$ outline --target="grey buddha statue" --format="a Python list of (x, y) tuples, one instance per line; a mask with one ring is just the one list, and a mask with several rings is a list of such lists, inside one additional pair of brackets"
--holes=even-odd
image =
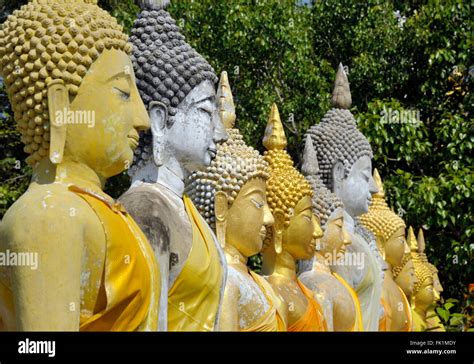
[(377, 331), (380, 317), (383, 313), (380, 303), (383, 274), (383, 261), (378, 250), (373, 235), (357, 221), (357, 217), (368, 211), (368, 206), (371, 200), (371, 195), (378, 192), (372, 177), (372, 151), (369, 143), (365, 137), (357, 128), (356, 120), (348, 109), (351, 103), (351, 98), (348, 80), (341, 64), (336, 76), (332, 100), (333, 108), (327, 112), (319, 124), (314, 125), (308, 129), (307, 133), (311, 138), (314, 145), (319, 166), (319, 173), (324, 185), (341, 199), (345, 207), (344, 222), (351, 237), (352, 244), (347, 247), (345, 255), (347, 259), (339, 260), (332, 267), (332, 271), (337, 273), (347, 281), (356, 291), (360, 301), (362, 311), (364, 331)]
[(145, 1), (132, 29), (130, 41), (133, 45), (132, 59), (139, 91), (150, 116), (151, 131), (142, 134), (130, 171), (132, 186), (120, 199), (150, 240), (160, 265), (162, 279), (159, 329), (173, 331), (212, 331), (218, 327), (219, 315), (226, 278), (226, 259), (214, 234), (188, 197), (184, 194), (185, 180), (192, 172), (209, 166), (216, 153), (216, 144), (226, 140), (227, 135), (218, 115), (215, 85), (217, 77), (209, 63), (186, 42), (177, 25), (165, 8), (168, 2)]
[(318, 174), (319, 170), (317, 160), (311, 138), (307, 135), (303, 157), (302, 172), (310, 184), (313, 191), (313, 213), (319, 217), (324, 234), (316, 245), (316, 252), (313, 259), (299, 261), (299, 279), (314, 292), (316, 297), (320, 300), (329, 331), (362, 331), (362, 320), (360, 304), (356, 293), (343, 278), (330, 270), (330, 262), (343, 256), (347, 246), (351, 244), (350, 236), (344, 225), (344, 206), (341, 200), (325, 186)]

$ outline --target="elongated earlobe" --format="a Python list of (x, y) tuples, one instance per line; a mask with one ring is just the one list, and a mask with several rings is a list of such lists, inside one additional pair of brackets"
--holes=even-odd
[(153, 156), (154, 163), (158, 166), (163, 165), (165, 161), (166, 133), (166, 128), (168, 116), (167, 112), (167, 108), (165, 104), (161, 102), (156, 101), (152, 101), (149, 105), (149, 114), (152, 134)]
[(275, 251), (279, 255), (282, 251), (282, 243), (284, 226), (285, 222), (285, 218), (284, 213), (280, 210), (275, 210), (273, 214), (275, 222), (273, 226), (273, 235)]
[(64, 148), (66, 139), (67, 125), (67, 115), (69, 108), (69, 95), (67, 89), (62, 80), (53, 80), (48, 86), (48, 105), (50, 124), (50, 151), (49, 158), (53, 164), (58, 164), (63, 160)]
[(222, 191), (218, 191), (215, 195), (214, 207), (214, 211), (216, 220), (216, 234), (217, 238), (220, 243), (222, 248), (224, 248), (226, 243), (226, 230), (227, 220), (228, 202), (228, 198), (226, 193)]
[(336, 195), (339, 191), (341, 187), (343, 181), (345, 177), (345, 169), (344, 164), (340, 161), (338, 160), (333, 167), (332, 174), (332, 192), (336, 193)]

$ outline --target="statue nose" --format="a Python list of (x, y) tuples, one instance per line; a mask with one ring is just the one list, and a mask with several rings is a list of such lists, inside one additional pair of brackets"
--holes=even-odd
[(378, 192), (379, 192), (379, 190), (375, 183), (375, 182), (372, 176), (371, 175), (369, 182), (369, 190), (370, 194), (374, 194)]
[(136, 100), (134, 113), (133, 116), (133, 127), (138, 131), (144, 131), (150, 129), (150, 119), (147, 111), (141, 99), (138, 95), (138, 91), (137, 94), (138, 99)]
[(228, 135), (225, 128), (224, 124), (223, 124), (219, 115), (216, 111), (213, 115), (214, 122), (215, 128), (214, 133), (214, 137), (213, 139), (216, 144), (219, 144), (224, 142), (228, 139)]

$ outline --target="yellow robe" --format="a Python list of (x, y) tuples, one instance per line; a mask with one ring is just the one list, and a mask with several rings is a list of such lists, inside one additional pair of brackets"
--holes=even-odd
[(383, 316), (380, 318), (379, 323), (379, 331), (388, 332), (386, 331), (391, 331), (392, 314), (392, 310), (390, 306), (387, 301), (383, 298), (381, 298), (381, 305), (383, 306), (384, 312)]
[(159, 270), (151, 247), (147, 239), (134, 221), (120, 204), (112, 204), (103, 197), (90, 193), (75, 186), (70, 186), (69, 189), (84, 200), (92, 208), (103, 225), (106, 239), (106, 251), (104, 271), (97, 302), (93, 314), (85, 315), (81, 313), (80, 322), (80, 331), (156, 331), (158, 322), (159, 282)]
[(250, 270), (249, 272), (253, 279), (262, 291), (264, 294), (270, 306), (270, 308), (256, 321), (246, 328), (240, 331), (247, 332), (267, 332), (286, 331), (286, 326), (284, 321), (282, 317), (275, 304), (276, 298), (272, 289), (263, 277), (262, 277)]
[(312, 291), (307, 288), (297, 279), (297, 283), (303, 293), (308, 301), (308, 305), (305, 314), (294, 323), (288, 327), (288, 331), (293, 332), (327, 331), (326, 323), (323, 315), (323, 311), (319, 304), (314, 297)]
[(357, 295), (354, 289), (340, 276), (336, 273), (332, 272), (333, 276), (341, 283), (343, 284), (346, 289), (347, 289), (351, 296), (352, 297), (355, 308), (356, 314), (356, 318), (354, 326), (352, 330), (353, 331), (364, 331), (363, 328), (363, 324), (362, 313), (360, 303)]
[(407, 323), (403, 330), (401, 330), (405, 332), (409, 332), (413, 331), (413, 319), (411, 307), (410, 305), (407, 297), (401, 288), (402, 287), (397, 286), (403, 299), (404, 309), (405, 312), (407, 316)]
[(201, 216), (189, 198), (185, 195), (183, 199), (187, 214), (192, 226), (193, 241), (191, 250), (184, 266), (168, 293), (168, 331), (214, 331), (221, 299), (222, 285), (224, 277), (224, 269), (210, 228)]
[(425, 319), (422, 318), (418, 312), (415, 311), (417, 310), (412, 309), (413, 325), (413, 331), (419, 332), (424, 331), (426, 331), (427, 327)]

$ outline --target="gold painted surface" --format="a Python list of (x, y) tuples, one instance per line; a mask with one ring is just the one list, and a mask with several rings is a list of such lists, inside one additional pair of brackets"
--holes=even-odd
[(183, 199), (188, 216), (191, 222), (193, 234), (193, 244), (189, 255), (183, 268), (169, 291), (168, 298), (168, 331), (213, 331), (220, 302), (220, 294), (223, 271), (212, 233), (207, 224), (199, 214), (190, 199), (184, 194)]

